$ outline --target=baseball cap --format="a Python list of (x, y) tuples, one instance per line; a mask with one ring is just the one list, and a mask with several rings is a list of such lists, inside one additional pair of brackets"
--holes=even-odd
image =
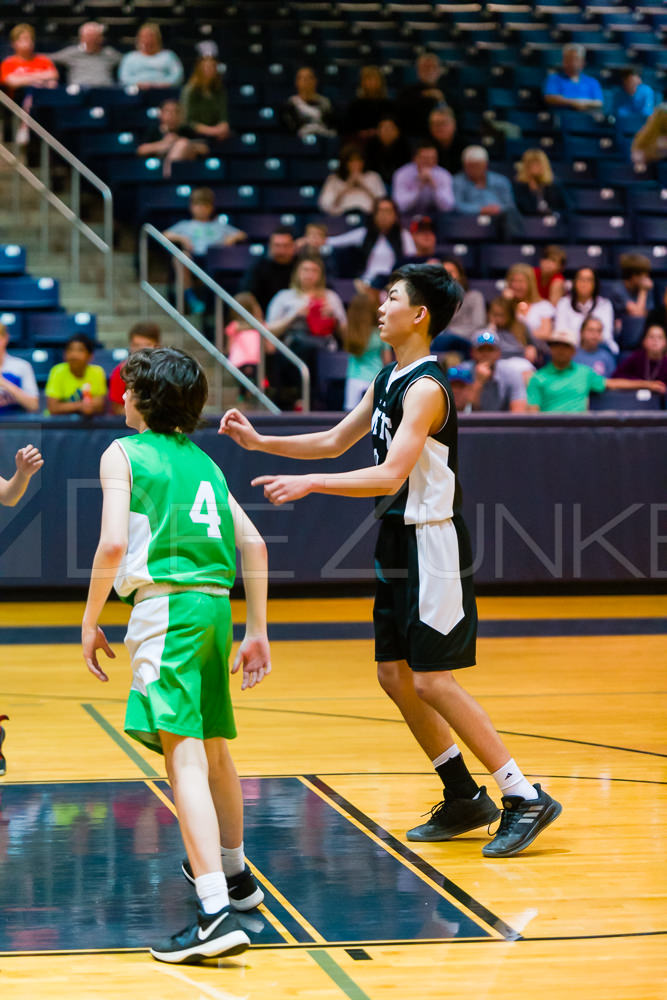
[(578, 348), (578, 340), (576, 334), (570, 330), (557, 330), (550, 334), (547, 340), (547, 344), (556, 343), (566, 344), (574, 348)]
[(428, 216), (424, 215), (420, 215), (415, 217), (410, 223), (409, 228), (410, 233), (414, 235), (415, 233), (423, 231), (433, 231), (432, 219)]
[(475, 346), (498, 346), (499, 341), (495, 334), (491, 331), (483, 331), (476, 335), (474, 342)]
[(473, 380), (472, 372), (469, 368), (465, 368), (461, 366), (453, 366), (448, 369), (447, 375), (450, 382), (455, 381), (471, 384)]

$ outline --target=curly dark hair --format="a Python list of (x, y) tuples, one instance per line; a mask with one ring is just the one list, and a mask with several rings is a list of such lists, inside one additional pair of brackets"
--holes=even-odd
[(200, 416), (208, 395), (208, 386), (206, 376), (197, 361), (188, 354), (177, 349), (163, 347), (137, 351), (127, 359), (121, 373), (128, 389), (133, 392), (135, 405), (150, 429), (155, 432), (168, 434), (177, 432), (192, 433), (200, 423)]

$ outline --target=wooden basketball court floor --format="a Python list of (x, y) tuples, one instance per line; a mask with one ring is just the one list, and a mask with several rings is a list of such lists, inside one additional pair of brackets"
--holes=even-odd
[[(246, 853), (266, 895), (264, 905), (243, 918), (254, 946), (242, 956), (201, 966), (169, 966), (153, 962), (146, 948), (155, 938), (185, 927), (194, 912), (191, 891), (180, 873), (181, 846), (162, 759), (128, 740), (121, 731), (130, 666), (122, 643), (127, 608), (111, 603), (104, 618), (117, 655), (105, 686), (85, 671), (77, 644), (81, 604), (0, 604), (0, 713), (5, 713), (7, 773), (0, 781), (0, 995), (3, 999), (56, 997), (159, 1000), (446, 1000), (461, 997), (507, 1000), (563, 997), (596, 1000), (651, 1000), (666, 997), (667, 923), (666, 625), (664, 597), (480, 599), (481, 630), (477, 667), (463, 672), (462, 680), (488, 709), (525, 772), (563, 802), (563, 815), (524, 854), (508, 860), (483, 859), (484, 830), (447, 844), (408, 844), (404, 834), (440, 797), (439, 782), (374, 678), (369, 599), (275, 600), (270, 609), (274, 672), (258, 689), (233, 694), (240, 734), (233, 748), (246, 799)], [(243, 604), (236, 602), (234, 622), (243, 622)]]

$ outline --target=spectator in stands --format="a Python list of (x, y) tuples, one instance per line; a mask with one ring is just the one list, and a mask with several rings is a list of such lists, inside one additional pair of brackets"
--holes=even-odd
[(615, 329), (618, 336), (622, 332), (624, 323), (627, 319), (634, 320), (645, 319), (654, 306), (653, 291), (653, 282), (651, 278), (651, 261), (645, 256), (638, 253), (630, 252), (619, 255), (619, 264), (622, 280), (614, 282), (610, 294), (615, 316)]
[(476, 336), (472, 344), (473, 374), (471, 401), (473, 411), (488, 412), (526, 412), (526, 385), (521, 368), (510, 359), (503, 359), (500, 343), (496, 334), (488, 330)]
[(147, 22), (140, 27), (136, 37), (136, 50), (123, 55), (118, 74), (120, 83), (124, 85), (135, 85), (140, 89), (147, 89), (165, 87), (180, 87), (184, 76), (182, 63), (173, 51), (164, 49), (159, 24)]
[(176, 161), (189, 161), (208, 154), (209, 148), (207, 144), (198, 138), (194, 129), (183, 122), (181, 106), (177, 100), (171, 98), (162, 102), (158, 119), (146, 131), (143, 142), (137, 147), (137, 154), (142, 157), (155, 156), (163, 159), (163, 176), (170, 177), (172, 163)]
[(447, 375), (451, 388), (455, 406), (457, 413), (468, 413), (472, 411), (473, 373), (469, 367), (456, 365), (448, 368)]
[(503, 296), (498, 296), (490, 301), (487, 312), (487, 325), (479, 333), (489, 332), (494, 334), (503, 358), (524, 358), (532, 364), (536, 362), (538, 353), (526, 324), (516, 317), (516, 305), (514, 301)]
[(556, 305), (556, 312), (554, 320), (554, 330), (571, 330), (575, 336), (575, 346), (578, 346), (578, 337), (583, 320), (590, 315), (599, 318), (603, 325), (603, 341), (613, 353), (617, 354), (619, 349), (614, 337), (614, 321), (613, 308), (610, 300), (599, 294), (599, 277), (592, 268), (584, 267), (577, 270), (574, 277), (570, 294), (563, 296)]
[(585, 62), (585, 48), (581, 45), (572, 43), (564, 46), (562, 56), (562, 69), (549, 74), (545, 82), (544, 93), (545, 102), (550, 105), (578, 111), (593, 112), (603, 110), (603, 93), (598, 81), (582, 72)]
[(121, 58), (120, 52), (104, 43), (105, 26), (95, 21), (90, 21), (81, 25), (78, 32), (78, 44), (69, 45), (52, 54), (52, 59), (56, 64), (64, 66), (68, 71), (68, 84), (85, 87), (99, 87), (112, 86), (115, 82), (113, 73)]
[(347, 141), (355, 141), (359, 143), (366, 143), (377, 134), (379, 122), (394, 112), (393, 102), (388, 98), (385, 79), (381, 69), (373, 64), (361, 67), (356, 97), (346, 108), (341, 131)]
[[(215, 216), (215, 197), (211, 188), (198, 188), (192, 192), (189, 203), (191, 218), (177, 223), (164, 232), (164, 236), (180, 247), (185, 254), (202, 268), (206, 266), (206, 253), (211, 246), (227, 246), (244, 241), (247, 237), (246, 233)], [(174, 259), (173, 263), (176, 274), (182, 280), (185, 291), (185, 302), (190, 312), (200, 316), (206, 309), (205, 301), (198, 297), (194, 287), (196, 281), (191, 271), (180, 262)]]
[(35, 30), (30, 24), (18, 24), (12, 28), (9, 37), (14, 53), (3, 60), (0, 66), (0, 82), (18, 97), (16, 93), (26, 87), (55, 87), (58, 82), (58, 72), (52, 60), (43, 54), (35, 54)]
[(391, 274), (399, 259), (415, 256), (416, 249), (413, 237), (407, 229), (401, 227), (397, 205), (387, 197), (378, 199), (375, 204), (372, 218), (369, 224), (327, 239), (327, 245), (337, 248), (348, 247), (360, 247), (361, 281), (370, 284), (378, 275)]
[(409, 231), (413, 238), (415, 245), (415, 257), (418, 262), (425, 263), (432, 262), (436, 251), (437, 238), (433, 223), (429, 216), (421, 215), (414, 218), (409, 225)]
[(555, 306), (565, 292), (565, 280), (563, 272), (567, 259), (565, 251), (557, 245), (547, 245), (541, 252), (538, 264), (534, 270), (539, 294), (541, 298), (549, 300)]
[(607, 346), (602, 342), (603, 328), (601, 321), (596, 317), (590, 315), (582, 324), (580, 332), (580, 344), (574, 356), (575, 363), (589, 366), (598, 374), (606, 378), (610, 377), (616, 368), (616, 359)]
[(322, 188), (318, 201), (318, 206), (323, 213), (336, 217), (351, 211), (359, 211), (365, 214), (371, 214), (376, 200), (387, 193), (381, 177), (373, 171), (366, 169), (364, 155), (359, 146), (347, 146), (341, 151), (337, 170), (329, 174)]
[(287, 288), (290, 283), (297, 249), (293, 234), (289, 228), (279, 227), (271, 233), (269, 240), (268, 253), (264, 256), (258, 258), (250, 267), (241, 281), (240, 290), (252, 293), (265, 314), (269, 303), (279, 291)]
[(191, 76), (183, 89), (181, 96), (185, 123), (192, 128), (197, 135), (214, 142), (221, 142), (229, 137), (230, 129), (228, 121), (227, 92), (216, 59), (211, 56), (200, 56), (196, 62)]
[(454, 279), (460, 284), (464, 291), (463, 299), (460, 307), (450, 322), (447, 331), (471, 343), (474, 335), (484, 327), (486, 319), (486, 308), (484, 297), (481, 292), (475, 289), (470, 289), (467, 274), (461, 262), (455, 258), (448, 257), (443, 260), (443, 266)]
[(664, 290), (662, 303), (651, 310), (646, 319), (644, 330), (648, 329), (649, 326), (656, 324), (666, 329), (667, 329), (667, 286), (665, 286)]
[(641, 71), (638, 67), (627, 67), (620, 72), (620, 86), (613, 94), (613, 114), (618, 122), (629, 117), (646, 119), (653, 113), (655, 106), (655, 94), (651, 87), (642, 82)]
[(288, 130), (302, 138), (307, 135), (333, 136), (336, 134), (334, 126), (334, 110), (329, 99), (317, 92), (318, 80), (313, 68), (304, 66), (297, 71), (295, 79), (296, 94), (291, 96), (283, 107), (281, 117)]
[(378, 173), (386, 185), (390, 185), (392, 176), (397, 169), (407, 163), (411, 158), (411, 149), (408, 141), (402, 134), (395, 117), (384, 116), (378, 123), (376, 133), (368, 142), (366, 146), (366, 160), (368, 167)]
[(663, 385), (663, 390), (653, 390), (664, 392), (667, 387), (667, 334), (664, 326), (654, 324), (647, 328), (642, 340), (641, 347), (632, 353), (619, 364), (614, 373), (614, 378), (622, 378), (652, 383), (659, 383)]
[(36, 412), (39, 408), (39, 397), (37, 385), (33, 369), (29, 362), (7, 353), (9, 334), (5, 326), (0, 322), (0, 415), (15, 414), (23, 410), (30, 412)]
[(328, 235), (328, 227), (325, 222), (314, 220), (310, 220), (305, 226), (303, 235), (295, 242), (299, 255), (306, 255), (314, 253), (321, 254), (326, 244)]
[[(139, 321), (132, 326), (128, 335), (128, 343), (129, 355), (139, 350), (152, 349), (160, 346), (161, 330), (157, 323), (150, 321)], [(121, 361), (113, 370), (109, 378), (109, 386), (108, 397), (111, 413), (115, 415), (125, 414), (124, 395), (126, 388), (125, 382), (122, 376), (122, 371), (125, 361)]]
[(564, 215), (568, 213), (568, 203), (565, 189), (555, 180), (550, 162), (546, 154), (540, 149), (529, 149), (524, 152), (522, 158), (516, 166), (516, 178), (513, 185), (514, 198), (519, 212), (527, 216)]
[(412, 161), (397, 170), (392, 179), (392, 197), (404, 220), (417, 213), (449, 212), (454, 206), (454, 199), (451, 173), (438, 165), (436, 147), (428, 140), (423, 140), (416, 147)]
[(505, 227), (511, 234), (520, 231), (520, 217), (515, 204), (510, 181), (502, 175), (488, 169), (488, 155), (483, 146), (472, 145), (465, 148), (462, 154), (462, 170), (453, 179), (453, 192), (456, 211), (466, 214), (477, 215), (481, 214), (501, 217), (505, 222)]
[(664, 394), (665, 384), (657, 381), (636, 381), (624, 378), (604, 378), (587, 365), (577, 364), (573, 361), (578, 345), (578, 336), (571, 330), (557, 330), (550, 336), (551, 361), (532, 376), (527, 387), (528, 411), (553, 412), (585, 412), (588, 408), (590, 392), (601, 393), (607, 389), (618, 390), (645, 388)]
[(443, 68), (437, 55), (432, 53), (423, 53), (418, 58), (416, 64), (417, 82), (404, 88), (398, 99), (399, 120), (406, 135), (423, 136), (428, 133), (429, 116), (432, 110), (439, 105), (447, 103), (440, 82)]
[(464, 144), (457, 131), (457, 123), (453, 110), (446, 105), (439, 105), (430, 112), (428, 120), (429, 137), (433, 142), (437, 150), (438, 158), (438, 164), (453, 175), (461, 171), (461, 156), (464, 148)]
[(661, 103), (654, 111), (640, 131), (636, 135), (632, 143), (631, 152), (633, 163), (644, 164), (655, 162), (667, 156), (667, 103)]
[(55, 365), (49, 372), (45, 389), (46, 400), (49, 413), (53, 415), (76, 414), (87, 417), (104, 412), (107, 390), (106, 375), (100, 366), (91, 363), (94, 350), (94, 342), (85, 335), (77, 334), (69, 339), (64, 349), (64, 362)]
[(528, 328), (532, 336), (537, 340), (543, 342), (547, 340), (552, 329), (555, 309), (551, 302), (540, 297), (538, 290), (534, 269), (527, 264), (519, 263), (512, 266), (507, 272), (503, 294), (514, 302), (516, 310), (516, 315)]
[[(271, 299), (266, 314), (266, 327), (276, 336), (284, 340), (285, 344), (307, 364), (312, 376), (311, 391), (311, 406), (317, 402), (315, 384), (317, 372), (317, 360), (320, 350), (335, 350), (344, 335), (347, 323), (345, 309), (338, 294), (327, 288), (325, 267), (321, 257), (312, 255), (299, 259), (294, 268), (290, 287), (279, 292)], [(293, 397), (293, 391), (298, 392), (298, 374), (292, 364), (286, 363), (282, 355), (276, 354), (278, 377), (278, 390), (283, 404), (291, 402), (299, 409), (303, 402)]]
[[(239, 369), (248, 379), (256, 384), (261, 357), (261, 336), (255, 327), (239, 313), (235, 313), (233, 318), (225, 328), (225, 335), (227, 343), (227, 354), (229, 361)], [(235, 301), (260, 323), (264, 320), (262, 309), (254, 296), (246, 292), (241, 292), (235, 297)], [(244, 402), (248, 397), (248, 390), (243, 386), (239, 384), (239, 397), (238, 402)]]
[(392, 352), (382, 341), (377, 324), (377, 311), (373, 302), (365, 294), (358, 294), (352, 300), (347, 309), (347, 325), (343, 338), (343, 348), (349, 355), (345, 386), (344, 409), (348, 411), (353, 409), (359, 402), (381, 368), (392, 360)]

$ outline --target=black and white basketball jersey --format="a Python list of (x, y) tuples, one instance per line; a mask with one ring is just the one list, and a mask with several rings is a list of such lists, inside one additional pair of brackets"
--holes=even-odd
[(395, 364), (388, 365), (377, 375), (374, 385), (374, 405), (371, 430), (376, 466), (384, 462), (403, 415), (403, 402), (408, 388), (419, 379), (429, 378), (441, 385), (447, 397), (447, 415), (443, 428), (427, 438), (422, 452), (403, 487), (391, 497), (380, 496), (375, 500), (376, 517), (401, 517), (405, 524), (422, 524), (444, 521), (460, 510), (461, 496), (457, 478), (457, 415), (453, 399), (447, 380), (434, 355), (428, 355), (399, 370)]

